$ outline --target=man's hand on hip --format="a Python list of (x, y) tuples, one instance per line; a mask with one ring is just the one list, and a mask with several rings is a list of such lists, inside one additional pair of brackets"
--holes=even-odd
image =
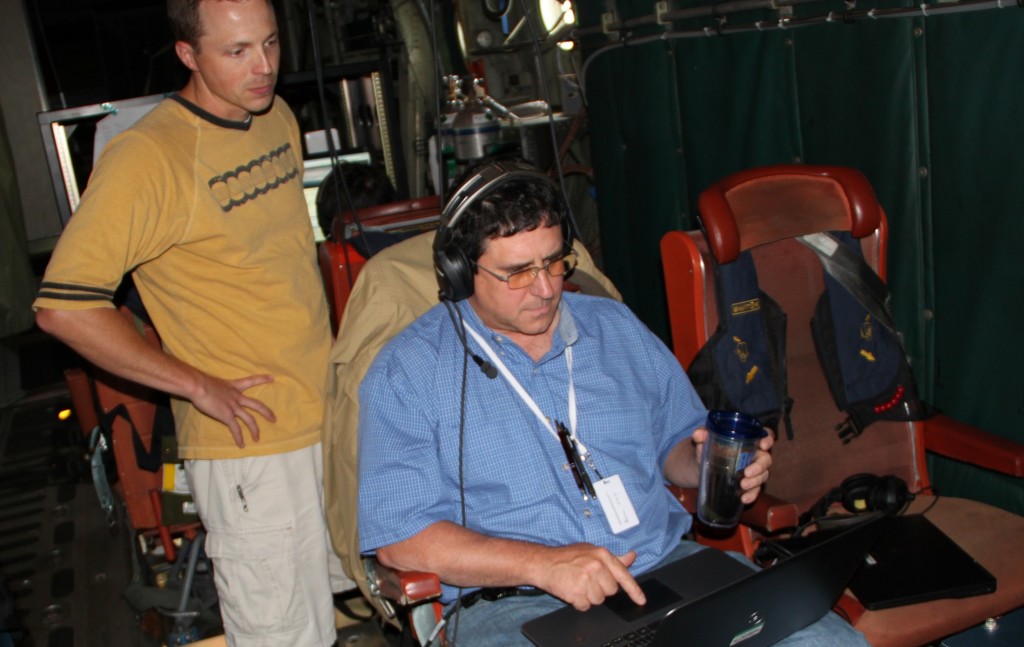
[(253, 442), (258, 442), (260, 433), (258, 424), (253, 412), (257, 413), (270, 422), (276, 422), (276, 416), (263, 402), (244, 395), (244, 392), (252, 387), (273, 382), (273, 375), (255, 375), (233, 380), (227, 380), (205, 375), (198, 394), (190, 401), (202, 412), (226, 425), (239, 449), (246, 445), (240, 421), (248, 429)]

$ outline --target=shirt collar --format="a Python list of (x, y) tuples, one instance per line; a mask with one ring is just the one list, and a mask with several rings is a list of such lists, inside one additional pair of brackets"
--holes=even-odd
[[(579, 339), (579, 332), (567, 301), (565, 292), (563, 293), (559, 305), (559, 318), (555, 333), (552, 339), (552, 347), (536, 364), (542, 364), (561, 355), (567, 347), (572, 345)], [(519, 355), (528, 359), (527, 354), (507, 336), (493, 331), (485, 325), (471, 306), (464, 300), (455, 304), (468, 324), (499, 348), (514, 347)]]
[(219, 117), (209, 112), (184, 98), (178, 93), (174, 93), (168, 97), (178, 103), (197, 116), (212, 124), (225, 128), (246, 131), (250, 129), (253, 119), (251, 112), (245, 120), (230, 120)]

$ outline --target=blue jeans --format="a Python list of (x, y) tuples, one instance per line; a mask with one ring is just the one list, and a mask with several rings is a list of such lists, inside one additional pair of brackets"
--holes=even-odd
[[(514, 646), (531, 647), (532, 643), (520, 633), (520, 626), (527, 621), (563, 607), (565, 603), (549, 595), (510, 597), (492, 602), (481, 601), (449, 618), (446, 633), (452, 644), (464, 647), (507, 647)], [(819, 621), (793, 634), (777, 644), (786, 647), (869, 647), (868, 643), (859, 632), (833, 612), (829, 612)], [(695, 542), (684, 540), (655, 567), (681, 559), (704, 548)], [(750, 567), (755, 568), (743, 555), (736, 553), (729, 554)]]

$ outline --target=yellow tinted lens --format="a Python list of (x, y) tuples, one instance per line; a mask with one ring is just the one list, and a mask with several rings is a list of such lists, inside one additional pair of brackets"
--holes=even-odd
[(512, 273), (507, 276), (507, 282), (509, 287), (513, 289), (519, 289), (527, 287), (533, 284), (538, 273), (546, 270), (551, 277), (559, 277), (566, 273), (572, 266), (571, 261), (575, 257), (571, 254), (567, 256), (553, 260), (547, 263), (545, 267), (531, 267)]
[(536, 274), (540, 268), (532, 267), (509, 274), (507, 280), (509, 287), (513, 289), (520, 289), (530, 286), (534, 281)]

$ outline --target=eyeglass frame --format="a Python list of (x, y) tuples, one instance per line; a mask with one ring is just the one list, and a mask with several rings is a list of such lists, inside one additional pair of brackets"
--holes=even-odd
[[(578, 255), (574, 250), (570, 249), (559, 257), (545, 261), (543, 266), (531, 266), (503, 275), (483, 266), (478, 263), (473, 263), (477, 268), (486, 272), (496, 279), (505, 283), (512, 290), (524, 289), (528, 288), (534, 284), (541, 271), (546, 272), (550, 278), (561, 277), (568, 275), (576, 268), (578, 261)], [(514, 287), (511, 283), (512, 277), (519, 275), (526, 275), (527, 271), (531, 279), (525, 285)], [(559, 261), (564, 261), (566, 265), (565, 270), (559, 274), (552, 274), (550, 270), (551, 264)]]

